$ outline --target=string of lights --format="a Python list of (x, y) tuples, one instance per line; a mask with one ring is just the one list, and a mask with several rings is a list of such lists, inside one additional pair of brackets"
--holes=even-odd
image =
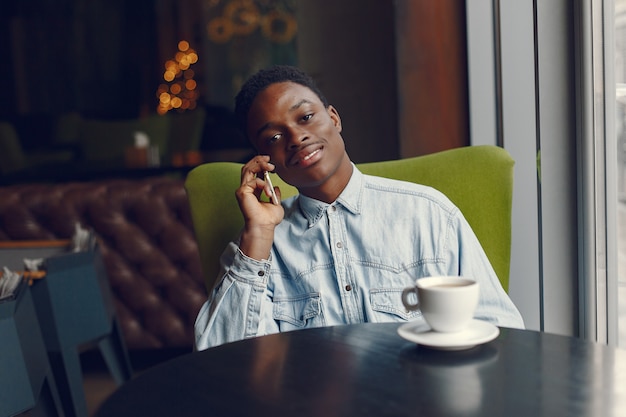
[(178, 50), (173, 58), (165, 62), (165, 70), (163, 76), (164, 83), (160, 84), (156, 93), (159, 103), (157, 109), (157, 113), (162, 115), (173, 109), (180, 111), (191, 110), (196, 107), (199, 94), (197, 88), (197, 84), (194, 78), (195, 74), (191, 66), (198, 61), (198, 55), (186, 40), (181, 40), (178, 44)]

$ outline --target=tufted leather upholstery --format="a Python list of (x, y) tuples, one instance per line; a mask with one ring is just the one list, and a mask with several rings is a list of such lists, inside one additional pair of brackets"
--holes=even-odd
[(94, 182), (79, 182), (60, 184), (28, 184), (0, 187), (0, 241), (66, 239), (72, 236), (76, 221), (86, 228), (93, 229), (98, 237), (115, 300), (116, 310), (129, 350), (175, 347), (191, 347), (193, 343), (193, 323), (199, 309), (206, 298), (206, 291), (203, 283), (199, 253), (193, 231), (188, 200), (181, 180), (165, 178), (150, 178), (139, 180), (114, 180)]

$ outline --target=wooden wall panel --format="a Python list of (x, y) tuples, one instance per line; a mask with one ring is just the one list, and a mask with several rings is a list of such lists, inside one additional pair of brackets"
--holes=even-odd
[(397, 0), (396, 5), (396, 36), (398, 84), (398, 118), (400, 141), (400, 157), (415, 156), (467, 145), (469, 141), (467, 70), (465, 27), (465, 0)]

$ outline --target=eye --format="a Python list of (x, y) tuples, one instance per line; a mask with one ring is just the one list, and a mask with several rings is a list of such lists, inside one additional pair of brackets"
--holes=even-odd
[(307, 114), (302, 117), (302, 120), (306, 122), (307, 121), (308, 121), (313, 118), (313, 113), (309, 113), (311, 114)]
[(276, 143), (277, 142), (282, 138), (282, 134), (276, 134), (268, 138), (267, 142), (271, 145)]

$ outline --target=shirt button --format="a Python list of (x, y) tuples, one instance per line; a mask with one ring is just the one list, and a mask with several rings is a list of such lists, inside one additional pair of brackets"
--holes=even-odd
[(337, 242), (336, 246), (339, 248), (343, 248), (341, 247), (343, 246), (341, 242)]
[(330, 207), (331, 211), (335, 212), (337, 210), (336, 206), (332, 206)]
[(346, 285), (345, 288), (346, 291), (351, 291), (352, 287), (351, 289), (351, 285)]
[(265, 274), (266, 273), (262, 270), (261, 270), (259, 271), (258, 272), (258, 276), (263, 277)]

